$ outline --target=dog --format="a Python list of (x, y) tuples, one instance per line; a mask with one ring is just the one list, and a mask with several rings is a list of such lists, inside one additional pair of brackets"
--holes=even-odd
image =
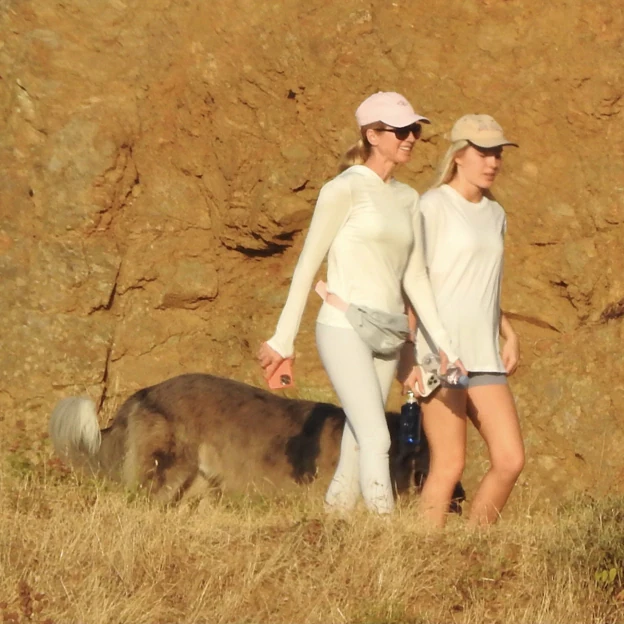
[[(209, 493), (251, 493), (274, 494), (317, 482), (327, 485), (337, 465), (345, 414), (339, 407), (328, 403), (286, 398), (244, 383), (211, 375), (194, 373), (181, 375), (137, 391), (122, 404), (110, 425), (100, 431), (94, 402), (81, 396), (62, 399), (53, 410), (49, 424), (49, 433), (56, 453), (74, 468), (85, 469), (120, 482), (129, 488), (142, 488), (162, 504), (173, 504)], [(390, 464), (395, 493), (399, 496), (420, 489), (428, 471), (429, 458), (426, 442), (418, 449), (406, 451), (399, 442), (399, 414), (390, 411), (386, 416), (391, 437)], [(463, 488), (458, 484), (454, 511), (460, 511), (459, 506), (464, 497)]]

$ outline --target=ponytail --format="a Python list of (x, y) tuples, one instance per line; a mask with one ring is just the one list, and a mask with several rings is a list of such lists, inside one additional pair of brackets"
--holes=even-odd
[(360, 139), (355, 143), (345, 152), (340, 161), (338, 167), (338, 173), (341, 173), (351, 166), (364, 164), (370, 158), (372, 147), (367, 137), (367, 132), (369, 129), (378, 130), (384, 128), (385, 124), (377, 121), (360, 127)]
[(354, 165), (361, 165), (365, 163), (370, 155), (371, 145), (365, 137), (361, 137), (358, 141), (351, 146), (343, 155), (338, 166), (338, 173), (341, 173), (348, 168)]

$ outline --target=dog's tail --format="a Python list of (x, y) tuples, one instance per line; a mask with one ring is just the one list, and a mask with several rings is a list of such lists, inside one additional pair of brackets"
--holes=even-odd
[(70, 397), (59, 401), (52, 413), (49, 424), (49, 434), (55, 450), (58, 455), (73, 464), (80, 465), (85, 463), (92, 464), (97, 461), (97, 455), (100, 449), (102, 439), (97, 417), (95, 404), (92, 400), (82, 397)]

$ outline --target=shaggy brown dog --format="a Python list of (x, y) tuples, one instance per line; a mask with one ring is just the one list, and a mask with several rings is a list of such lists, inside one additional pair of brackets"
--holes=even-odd
[[(127, 486), (147, 488), (151, 494), (164, 503), (173, 503), (211, 491), (276, 493), (319, 480), (325, 488), (336, 468), (345, 416), (341, 409), (331, 404), (285, 398), (243, 383), (206, 374), (185, 374), (136, 392), (119, 409), (110, 427), (100, 431), (94, 403), (88, 399), (74, 397), (62, 400), (54, 409), (48, 428), (56, 452), (77, 467), (86, 467), (120, 481)], [(398, 442), (399, 414), (388, 413), (387, 418), (392, 440), (390, 461), (396, 493), (403, 493), (419, 485), (428, 468), (426, 443), (418, 453), (405, 453)]]

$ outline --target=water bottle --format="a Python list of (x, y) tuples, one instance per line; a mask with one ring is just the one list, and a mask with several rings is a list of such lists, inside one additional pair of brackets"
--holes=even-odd
[(421, 442), (421, 409), (412, 391), (408, 391), (406, 401), (401, 408), (400, 421), (400, 431), (399, 436), (402, 455), (419, 450)]
[(445, 374), (440, 374), (440, 357), (434, 353), (428, 353), (423, 357), (421, 365), (424, 370), (428, 372), (432, 372), (439, 376), (439, 378), (447, 384), (459, 388), (467, 388), (468, 384), (468, 377), (461, 372), (461, 369), (455, 366), (449, 365)]

